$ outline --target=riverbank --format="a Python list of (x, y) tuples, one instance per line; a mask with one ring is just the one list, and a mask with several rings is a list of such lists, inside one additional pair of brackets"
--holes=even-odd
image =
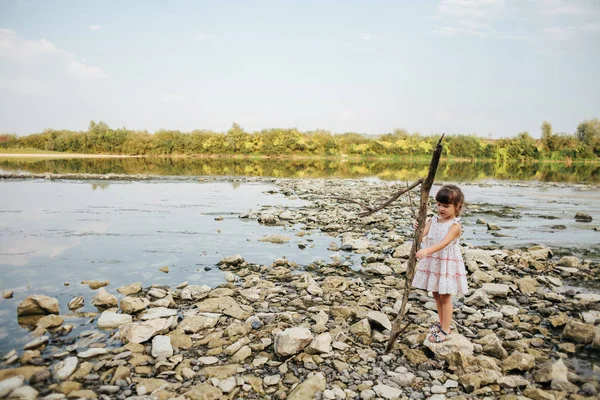
[[(587, 281), (597, 281), (599, 264), (570, 256), (553, 256), (552, 249), (537, 246), (510, 250), (464, 247), (470, 290), (467, 296), (455, 298), (455, 325), (452, 339), (439, 345), (427, 342), (427, 329), (436, 317), (433, 299), (424, 291), (412, 291), (408, 318), (413, 322), (389, 355), (383, 354), (391, 323), (399, 309), (411, 239), (411, 205), (406, 197), (371, 217), (357, 218), (358, 206), (333, 199), (332, 195), (367, 202), (389, 196), (393, 185), (337, 180), (272, 180), (277, 187), (272, 193), (307, 202), (296, 208), (260, 207), (237, 215), (241, 219), (280, 229), (280, 233), (264, 238), (276, 246), (297, 240), (299, 249), (310, 247), (316, 234), (331, 236), (331, 260), (300, 264), (275, 256), (270, 263), (249, 263), (243, 254), (224, 257), (217, 264), (223, 272), (223, 283), (214, 287), (169, 281), (169, 269), (160, 268), (164, 277), (158, 284), (143, 287), (138, 282), (116, 288), (106, 279), (84, 283), (95, 291), (93, 296), (76, 296), (65, 305), (52, 298), (32, 295), (14, 305), (21, 325), (32, 331), (31, 341), (4, 356), (0, 378), (0, 395), (22, 398), (110, 398), (203, 399), (236, 398), (339, 399), (510, 398), (524, 395), (531, 399), (596, 398), (599, 388), (600, 295), (585, 290)], [(98, 311), (78, 313), (82, 305), (92, 303)], [(4, 301), (13, 301), (6, 291)]]

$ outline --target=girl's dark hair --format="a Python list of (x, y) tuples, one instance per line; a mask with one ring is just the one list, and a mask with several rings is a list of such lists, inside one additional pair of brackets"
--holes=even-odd
[(460, 188), (454, 185), (444, 185), (437, 193), (435, 197), (436, 201), (443, 204), (451, 204), (455, 207), (456, 211), (456, 216), (460, 215), (464, 201), (464, 195)]

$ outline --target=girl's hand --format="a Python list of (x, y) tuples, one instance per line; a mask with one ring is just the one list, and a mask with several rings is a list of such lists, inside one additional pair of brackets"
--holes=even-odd
[(420, 260), (424, 258), (428, 255), (429, 255), (428, 249), (421, 249), (416, 253), (416, 257), (419, 261)]
[(418, 221), (416, 221), (413, 223), (413, 227), (415, 230), (419, 228), (417, 227), (419, 226)]

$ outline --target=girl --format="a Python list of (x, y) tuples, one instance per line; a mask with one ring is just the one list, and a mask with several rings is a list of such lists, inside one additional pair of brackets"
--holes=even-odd
[(450, 339), (451, 335), (450, 327), (452, 320), (453, 309), (451, 295), (459, 293), (463, 294), (467, 292), (466, 272), (459, 244), (461, 229), (459, 217), (464, 200), (464, 196), (461, 190), (455, 185), (444, 185), (436, 195), (438, 216), (431, 219), (424, 228), (423, 237), (427, 236), (421, 249), (416, 254), (416, 258), (420, 260), (412, 283), (414, 287), (433, 292), (440, 321), (430, 326), (431, 334), (428, 339), (432, 342), (440, 343)]

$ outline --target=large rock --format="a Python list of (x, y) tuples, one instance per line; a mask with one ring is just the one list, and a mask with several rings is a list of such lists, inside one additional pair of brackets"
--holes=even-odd
[(200, 315), (196, 315), (191, 313), (187, 313), (178, 328), (182, 330), (187, 333), (196, 333), (202, 330), (214, 327), (218, 322), (221, 314), (207, 313)]
[(366, 266), (364, 270), (365, 273), (369, 273), (375, 275), (381, 275), (385, 276), (393, 274), (393, 270), (388, 266), (382, 263), (371, 263)]
[(120, 327), (122, 325), (132, 322), (132, 316), (127, 314), (120, 314), (110, 311), (104, 311), (100, 316), (97, 323), (99, 328), (104, 329), (111, 329)]
[(141, 311), (146, 309), (151, 302), (146, 298), (136, 297), (128, 297), (130, 296), (122, 298), (120, 302), (120, 307), (123, 312), (129, 314), (133, 314)]
[(535, 260), (546, 260), (552, 257), (553, 253), (551, 249), (549, 248), (533, 248), (528, 250), (531, 257)]
[(5, 380), (0, 381), (0, 398), (4, 398), (14, 390), (24, 385), (24, 380), (23, 376), (16, 376)]
[(136, 282), (126, 286), (122, 286), (118, 288), (117, 287), (117, 292), (124, 295), (128, 296), (139, 292), (142, 290), (142, 285), (140, 282)]
[(33, 388), (29, 386), (22, 386), (18, 388), (14, 390), (13, 390), (8, 398), (10, 399), (27, 400), (36, 400), (38, 397), (38, 391)]
[(595, 334), (595, 330), (594, 326), (590, 324), (586, 324), (575, 320), (571, 320), (567, 322), (567, 323), (563, 331), (563, 337), (576, 342), (584, 344), (588, 344), (593, 342)]
[(464, 251), (464, 257), (465, 261), (476, 261), (483, 264), (491, 267), (495, 267), (497, 263), (495, 259), (492, 256), (489, 251), (481, 249), (473, 249), (465, 248)]
[(518, 352), (511, 355), (503, 361), (503, 371), (505, 372), (517, 370), (520, 371), (528, 371), (534, 368), (535, 363), (535, 359), (533, 355), (521, 353)]
[(473, 355), (474, 349), (474, 344), (465, 337), (455, 332), (448, 340), (440, 343), (434, 343), (429, 341), (429, 334), (422, 343), (438, 356), (447, 359), (454, 353), (458, 352), (465, 356)]
[(327, 353), (331, 352), (331, 348), (332, 338), (330, 332), (325, 332), (318, 335), (312, 340), (310, 344), (307, 348), (308, 352), (313, 353)]
[(481, 289), (478, 289), (474, 291), (472, 295), (464, 300), (465, 305), (483, 307), (491, 303), (488, 296), (485, 291)]
[(244, 320), (250, 317), (251, 313), (242, 309), (238, 303), (230, 296), (226, 296), (218, 298), (210, 298), (196, 304), (197, 308), (201, 312), (217, 313), (219, 312), (237, 319)]
[(312, 400), (316, 398), (317, 393), (324, 391), (326, 387), (326, 378), (322, 372), (315, 373), (311, 372), (305, 380), (301, 383), (293, 390), (289, 394), (286, 399), (289, 400)]
[(143, 320), (150, 320), (158, 318), (165, 318), (177, 315), (177, 310), (163, 307), (156, 307), (148, 310), (141, 314), (140, 319)]
[(173, 356), (174, 351), (172, 346), (170, 336), (158, 335), (153, 338), (152, 343), (152, 356), (156, 358), (157, 357), (169, 357)]
[(274, 349), (276, 354), (280, 356), (286, 357), (294, 355), (310, 344), (313, 339), (313, 336), (311, 332), (308, 328), (300, 327), (295, 327), (286, 329), (275, 336), (274, 343)]
[(200, 376), (205, 376), (210, 379), (211, 378), (216, 378), (220, 380), (223, 380), (235, 375), (240, 367), (243, 365), (239, 364), (227, 364), (229, 365), (211, 366), (202, 368), (199, 372)]
[(102, 287), (108, 286), (111, 283), (108, 281), (88, 280), (85, 280), (81, 282), (81, 283), (90, 287), (90, 289), (94, 290), (98, 289)]
[(488, 296), (495, 297), (507, 297), (510, 290), (510, 288), (508, 285), (504, 284), (489, 283), (485, 283), (482, 285), (482, 289)]
[(44, 295), (34, 295), (27, 298), (20, 303), (17, 308), (17, 314), (19, 317), (23, 316), (36, 315), (60, 314), (59, 304), (58, 300)]
[(381, 312), (372, 310), (367, 313), (367, 319), (372, 322), (373, 322), (377, 325), (383, 327), (383, 328), (391, 331), (392, 327), (391, 323), (387, 315)]
[(184, 393), (184, 397), (191, 400), (220, 400), (224, 398), (223, 394), (220, 389), (212, 385), (204, 383), (200, 383), (193, 386), (186, 392)]
[(208, 294), (211, 290), (211, 287), (206, 285), (198, 286), (200, 285), (190, 285), (181, 290), (180, 297), (183, 300), (200, 300), (208, 296)]
[(37, 326), (38, 328), (49, 329), (56, 328), (63, 324), (64, 320), (63, 318), (59, 316), (54, 314), (50, 314), (43, 317), (37, 322)]
[(174, 316), (167, 319), (160, 318), (144, 322), (135, 322), (123, 325), (120, 327), (119, 336), (124, 343), (132, 342), (135, 343), (142, 343), (152, 338), (157, 334), (167, 332), (174, 321)]
[(107, 292), (104, 288), (100, 288), (97, 293), (92, 299), (91, 304), (99, 308), (107, 308), (116, 307), (118, 303), (117, 298), (113, 295)]
[(533, 277), (523, 277), (525, 278), (518, 279), (516, 282), (518, 286), (520, 291), (525, 294), (529, 294), (534, 293), (536, 292), (539, 286), (539, 284), (537, 280)]
[(341, 247), (342, 250), (359, 250), (366, 249), (370, 246), (370, 242), (369, 241), (364, 239), (354, 238), (346, 236), (342, 238), (342, 242)]
[(60, 380), (65, 380), (69, 378), (75, 371), (78, 365), (78, 357), (69, 357), (55, 365), (54, 370), (54, 375), (55, 379)]
[(261, 242), (267, 242), (277, 244), (283, 244), (289, 242), (291, 239), (291, 237), (284, 235), (279, 234), (275, 234), (273, 235), (269, 235), (258, 240)]
[(388, 399), (392, 400), (400, 398), (402, 394), (402, 390), (397, 388), (392, 387), (384, 384), (378, 384), (373, 387), (373, 389), (377, 395), (381, 397), (381, 398)]

